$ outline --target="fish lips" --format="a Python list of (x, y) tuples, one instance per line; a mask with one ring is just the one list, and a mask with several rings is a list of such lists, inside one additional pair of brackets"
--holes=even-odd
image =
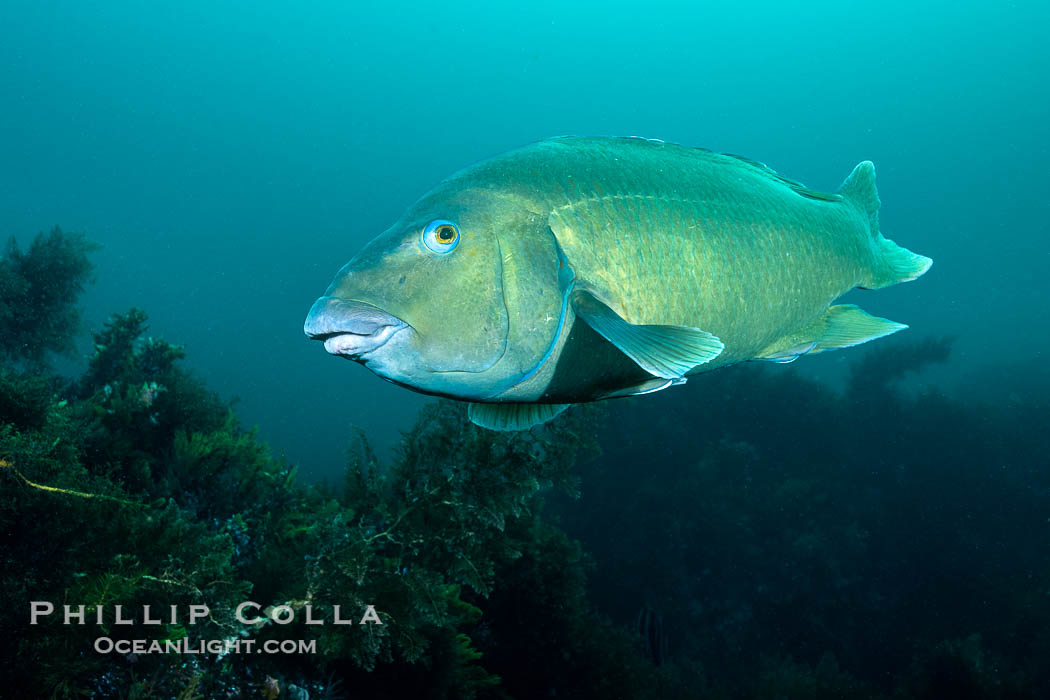
[(304, 332), (310, 338), (324, 342), (326, 352), (356, 360), (382, 347), (397, 333), (409, 327), (407, 323), (375, 306), (364, 302), (323, 295), (314, 303), (309, 312), (304, 325)]

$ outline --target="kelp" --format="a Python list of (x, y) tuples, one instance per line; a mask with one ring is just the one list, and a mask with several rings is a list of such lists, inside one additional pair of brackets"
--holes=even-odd
[(27, 366), (34, 369), (46, 369), (50, 354), (70, 355), (74, 349), (74, 340), (81, 329), (78, 299), (94, 270), (88, 254), (98, 247), (81, 234), (65, 232), (56, 226), (47, 233), (38, 234), (24, 252), (12, 237), (0, 262), (0, 355), (6, 362)]

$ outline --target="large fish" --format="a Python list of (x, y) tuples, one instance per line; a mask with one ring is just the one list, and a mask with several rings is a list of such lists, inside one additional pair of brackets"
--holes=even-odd
[(333, 354), (359, 361), (378, 375), (416, 391), (470, 401), (470, 420), (490, 429), (519, 430), (550, 419), (570, 404), (645, 393), (684, 383), (689, 375), (747, 360), (791, 361), (802, 355), (852, 346), (899, 331), (907, 326), (870, 315), (853, 305), (830, 305), (839, 296), (856, 287), (874, 289), (917, 278), (931, 266), (931, 259), (911, 252), (880, 235), (873, 164), (859, 163), (836, 194), (816, 192), (749, 159), (647, 139), (566, 137), (547, 140), (487, 160), (455, 173), (417, 201), (393, 226), (366, 245), (340, 272), (309, 312), (304, 331)]

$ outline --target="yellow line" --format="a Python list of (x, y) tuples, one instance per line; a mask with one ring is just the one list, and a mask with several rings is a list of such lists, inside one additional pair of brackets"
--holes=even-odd
[(91, 499), (101, 499), (113, 501), (126, 505), (137, 506), (144, 506), (145, 504), (139, 503), (101, 494), (94, 494), (40, 484), (34, 482), (25, 477), (15, 466), (13, 462), (0, 457), (0, 468), (6, 468), (10, 469), (27, 485), (34, 488), (45, 491), (70, 495)]

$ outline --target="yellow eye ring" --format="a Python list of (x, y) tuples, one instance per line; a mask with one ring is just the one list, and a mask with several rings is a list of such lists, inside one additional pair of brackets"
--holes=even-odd
[(452, 251), (458, 244), (460, 237), (458, 229), (452, 222), (438, 219), (431, 222), (425, 227), (422, 233), (422, 242), (430, 251), (440, 254), (446, 254)]

